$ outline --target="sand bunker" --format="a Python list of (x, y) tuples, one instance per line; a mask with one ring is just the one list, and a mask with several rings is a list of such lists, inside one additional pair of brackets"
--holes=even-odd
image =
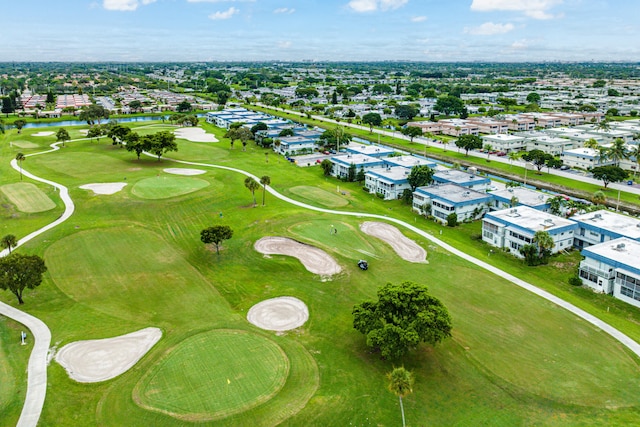
[(217, 138), (213, 135), (205, 132), (202, 128), (192, 127), (190, 128), (180, 128), (175, 130), (174, 133), (177, 138), (185, 139), (189, 141), (196, 142), (218, 142)]
[(288, 238), (280, 237), (265, 237), (255, 242), (254, 247), (257, 251), (266, 255), (273, 254), (278, 254), (290, 256), (298, 258), (307, 270), (315, 274), (324, 275), (331, 275), (339, 273), (341, 269), (340, 265), (328, 254), (324, 251), (320, 249)]
[(247, 321), (262, 329), (274, 331), (285, 331), (297, 328), (303, 325), (309, 318), (308, 307), (300, 300), (293, 297), (279, 297), (260, 302), (252, 307), (247, 314)]
[(380, 222), (365, 222), (360, 225), (360, 228), (364, 233), (380, 239), (389, 244), (400, 257), (410, 262), (420, 263), (425, 261), (427, 254), (426, 250), (421, 247), (416, 243), (402, 234), (397, 228), (389, 224)]
[(68, 373), (71, 378), (79, 382), (90, 383), (103, 381), (111, 379), (127, 371), (158, 342), (162, 335), (161, 329), (150, 327), (128, 334), (107, 339), (78, 341), (66, 345), (57, 352), (55, 359)]
[(41, 131), (33, 134), (31, 135), (33, 136), (40, 137), (53, 135), (55, 133), (51, 131)]
[(122, 190), (127, 184), (119, 182), (121, 183), (96, 183), (83, 185), (78, 188), (89, 190), (93, 190), (94, 194), (105, 195), (109, 195), (114, 194)]
[(81, 130), (77, 131), (81, 134), (86, 136), (88, 134), (88, 130), (86, 129)]
[(181, 168), (165, 168), (167, 169), (163, 169), (163, 171), (170, 174), (183, 175), (191, 176), (192, 175), (198, 175), (206, 173), (206, 171), (202, 170), (195, 169)]

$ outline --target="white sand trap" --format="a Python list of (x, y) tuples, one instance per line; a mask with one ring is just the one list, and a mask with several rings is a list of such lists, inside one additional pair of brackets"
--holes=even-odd
[(426, 262), (427, 251), (421, 247), (416, 243), (402, 234), (397, 228), (389, 224), (381, 222), (365, 222), (360, 225), (360, 228), (364, 233), (380, 239), (389, 244), (400, 257), (407, 261), (417, 263)]
[(266, 255), (274, 254), (278, 254), (290, 256), (298, 258), (307, 270), (315, 274), (324, 275), (333, 275), (341, 272), (341, 267), (331, 256), (321, 249), (283, 237), (264, 237), (257, 241), (253, 246), (257, 251)]
[(309, 319), (309, 314), (307, 306), (299, 299), (292, 297), (279, 297), (263, 301), (251, 307), (247, 315), (247, 321), (262, 329), (274, 331), (285, 331), (297, 328), (303, 325)]
[(79, 187), (79, 188), (93, 191), (94, 194), (105, 195), (109, 195), (114, 194), (122, 190), (127, 184), (120, 182), (118, 183), (100, 183), (86, 184)]
[(165, 168), (167, 169), (163, 169), (163, 171), (170, 174), (183, 175), (191, 176), (192, 175), (198, 175), (206, 173), (206, 171), (202, 170), (195, 169), (181, 168)]
[(174, 133), (177, 138), (185, 139), (192, 142), (218, 142), (217, 138), (213, 135), (205, 132), (202, 128), (194, 127), (190, 127), (188, 128), (180, 128), (175, 130)]
[(32, 134), (32, 136), (40, 137), (49, 136), (54, 134), (54, 132), (50, 131), (42, 131)]
[(86, 136), (88, 134), (88, 130), (86, 129), (81, 130), (77, 131), (81, 134)]
[(77, 341), (66, 345), (57, 352), (55, 359), (68, 373), (71, 378), (79, 382), (90, 383), (103, 381), (111, 379), (125, 372), (135, 365), (159, 340), (162, 335), (161, 329), (150, 327), (128, 334), (111, 338), (96, 340)]

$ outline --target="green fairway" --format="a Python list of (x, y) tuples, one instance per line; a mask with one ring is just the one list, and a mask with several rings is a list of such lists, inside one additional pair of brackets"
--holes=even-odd
[(340, 195), (331, 193), (316, 187), (308, 186), (297, 186), (289, 189), (289, 191), (308, 203), (315, 204), (330, 208), (342, 207), (348, 205), (348, 200)]
[(23, 346), (20, 343), (20, 333), (26, 329), (23, 326), (3, 316), (0, 316), (0, 416), (0, 426), (15, 426), (18, 419), (26, 392), (26, 379), (24, 375), (32, 345), (32, 339), (27, 339), (27, 345)]
[[(256, 192), (259, 207), (254, 208), (242, 174), (203, 166), (179, 165), (208, 171), (197, 178), (165, 174), (161, 169), (177, 166), (168, 159), (140, 158), (104, 141), (74, 141), (60, 151), (28, 158), (29, 171), (68, 186), (77, 209), (69, 220), (18, 250), (43, 256), (49, 268), (40, 287), (25, 292), (25, 309), (49, 325), (55, 343), (114, 336), (152, 325), (163, 329), (163, 338), (131, 370), (112, 380), (94, 384), (76, 384), (56, 362), (49, 367), (48, 394), (40, 425), (161, 426), (268, 426), (399, 425), (398, 399), (386, 389), (385, 374), (401, 363), (415, 374), (414, 392), (403, 399), (408, 425), (551, 425), (626, 426), (640, 421), (640, 360), (599, 329), (552, 304), (445, 251), (415, 233), (400, 229), (429, 252), (429, 263), (417, 264), (404, 261), (384, 242), (360, 232), (359, 225), (370, 218), (341, 216), (303, 209), (266, 194), (266, 206), (261, 206), (261, 191)], [(484, 260), (488, 250), (468, 235), (476, 224), (464, 224), (454, 229), (439, 226), (416, 215), (399, 201), (384, 202), (360, 189), (360, 185), (325, 178), (319, 168), (299, 168), (270, 153), (250, 143), (246, 151), (230, 149), (223, 130), (213, 129), (221, 144), (180, 143), (180, 149), (171, 158), (238, 167), (259, 177), (269, 175), (274, 190), (309, 204), (400, 218)], [(381, 284), (407, 280), (423, 284), (448, 307), (454, 324), (453, 337), (435, 347), (420, 346), (403, 360), (385, 360), (365, 346), (365, 338), (353, 329), (353, 305), (374, 297)], [(252, 248), (264, 236), (286, 236), (323, 249), (343, 267), (343, 272), (326, 281), (310, 273), (294, 257), (265, 257)], [(292, 295), (308, 304), (309, 320), (300, 328), (280, 334), (261, 331), (246, 321), (246, 311), (261, 300)], [(581, 257), (575, 253), (552, 258), (550, 265), (532, 268), (499, 252), (487, 260), (531, 282), (559, 289)], [(229, 224), (235, 235), (223, 243), (220, 255), (199, 240), (202, 228)], [(125, 181), (126, 190), (109, 197), (93, 197), (77, 187), (86, 183)], [(633, 333), (636, 329), (635, 317), (607, 311), (608, 295), (586, 300)], [(20, 177), (4, 173), (17, 149), (3, 145), (0, 183), (14, 185)], [(0, 405), (0, 426), (14, 425), (18, 410)], [(27, 230), (28, 218), (14, 217), (4, 214), (11, 226)], [(16, 386), (5, 387), (0, 380), (0, 397), (16, 394)], [(14, 352), (0, 353), (0, 368), (10, 360)], [(367, 258), (370, 269), (362, 272), (355, 263)], [(15, 304), (10, 293), (1, 291), (0, 300)], [(13, 377), (24, 379), (24, 369), (13, 368)], [(337, 184), (346, 195), (335, 192)]]
[(145, 199), (164, 199), (182, 195), (197, 191), (209, 185), (207, 181), (197, 178), (178, 177), (162, 175), (152, 178), (148, 178), (138, 181), (133, 187), (131, 191), (136, 196)]
[(14, 204), (19, 211), (27, 213), (34, 213), (47, 211), (56, 207), (56, 204), (41, 190), (35, 185), (31, 183), (19, 182), (20, 183), (7, 184), (0, 187), (0, 191), (8, 198), (10, 202)]
[(190, 421), (212, 420), (221, 418), (250, 409), (270, 399), (283, 387), (289, 371), (289, 362), (284, 352), (274, 342), (263, 337), (242, 331), (215, 330), (190, 337), (174, 349), (147, 374), (136, 387), (134, 395), (138, 404), (149, 409), (169, 414), (177, 418)]

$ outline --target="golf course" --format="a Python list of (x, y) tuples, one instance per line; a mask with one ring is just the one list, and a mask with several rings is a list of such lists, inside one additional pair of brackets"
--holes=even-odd
[[(480, 229), (476, 223), (450, 229), (426, 220), (398, 201), (385, 202), (363, 191), (358, 183), (345, 183), (323, 176), (320, 166), (299, 167), (250, 142), (245, 152), (237, 144), (232, 150), (223, 130), (201, 122), (200, 127), (213, 137), (193, 141), (177, 137), (178, 149), (161, 157), (134, 154), (107, 138), (89, 139), (80, 132), (88, 126), (67, 127), (71, 139), (55, 151), (49, 151), (56, 135), (36, 136), (33, 129), (9, 130), (0, 135), (0, 234), (22, 237), (58, 219), (65, 208), (56, 188), (21, 175), (9, 165), (19, 152), (24, 154), (23, 170), (66, 187), (75, 206), (72, 217), (14, 250), (41, 256), (48, 267), (41, 285), (24, 293), (25, 304), (20, 307), (11, 292), (0, 292), (0, 300), (41, 319), (51, 330), (53, 352), (73, 342), (111, 338), (148, 328), (160, 328), (162, 336), (129, 370), (107, 381), (76, 382), (56, 360), (49, 362), (46, 399), (39, 425), (116, 426), (397, 426), (402, 424), (398, 398), (387, 389), (386, 373), (401, 365), (414, 373), (413, 392), (403, 399), (407, 425), (488, 425), (619, 426), (640, 425), (640, 359), (633, 352), (594, 325), (492, 273), (457, 256), (407, 228), (393, 222), (386, 234), (400, 233), (420, 250), (417, 262), (402, 259), (396, 246), (381, 239), (363, 213), (401, 220), (580, 306), (640, 341), (640, 315), (623, 306), (565, 285), (580, 254), (575, 252), (554, 257), (548, 266), (529, 267), (499, 252), (489, 259), (484, 244), (467, 236)], [(401, 360), (386, 360), (366, 346), (365, 337), (353, 328), (353, 306), (375, 297), (381, 285), (408, 281), (422, 284), (448, 308), (453, 324), (452, 337), (435, 346), (420, 346)], [(26, 393), (26, 368), (32, 344), (19, 345), (20, 325), (0, 315), (0, 427), (16, 425)], [(305, 310), (302, 324), (291, 329), (261, 327), (248, 320), (249, 311), (260, 302), (283, 297), (295, 298)], [(313, 273), (298, 253), (306, 247), (325, 254), (338, 265), (328, 274)], [(220, 244), (220, 253), (200, 240), (200, 230), (217, 225), (230, 226), (234, 236)], [(267, 238), (290, 239), (298, 244), (294, 252), (258, 252), (255, 243)], [(245, 186), (246, 174), (270, 177), (270, 189), (301, 204), (293, 204), (259, 188), (254, 195)], [(178, 129), (160, 122), (131, 128), (141, 135)], [(351, 214), (345, 215), (308, 209), (304, 205)], [(370, 269), (362, 272), (356, 262), (366, 258)], [(96, 184), (119, 184), (104, 192)]]

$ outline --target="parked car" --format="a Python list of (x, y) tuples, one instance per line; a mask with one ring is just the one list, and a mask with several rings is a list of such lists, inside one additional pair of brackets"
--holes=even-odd
[(327, 155), (332, 154), (328, 151), (327, 150), (323, 151), (324, 156), (325, 155)]
[(560, 168), (560, 170), (569, 170), (570, 168), (570, 166), (566, 165), (561, 165)]
[(500, 157), (506, 156), (507, 153), (502, 151), (500, 151), (495, 154)]

